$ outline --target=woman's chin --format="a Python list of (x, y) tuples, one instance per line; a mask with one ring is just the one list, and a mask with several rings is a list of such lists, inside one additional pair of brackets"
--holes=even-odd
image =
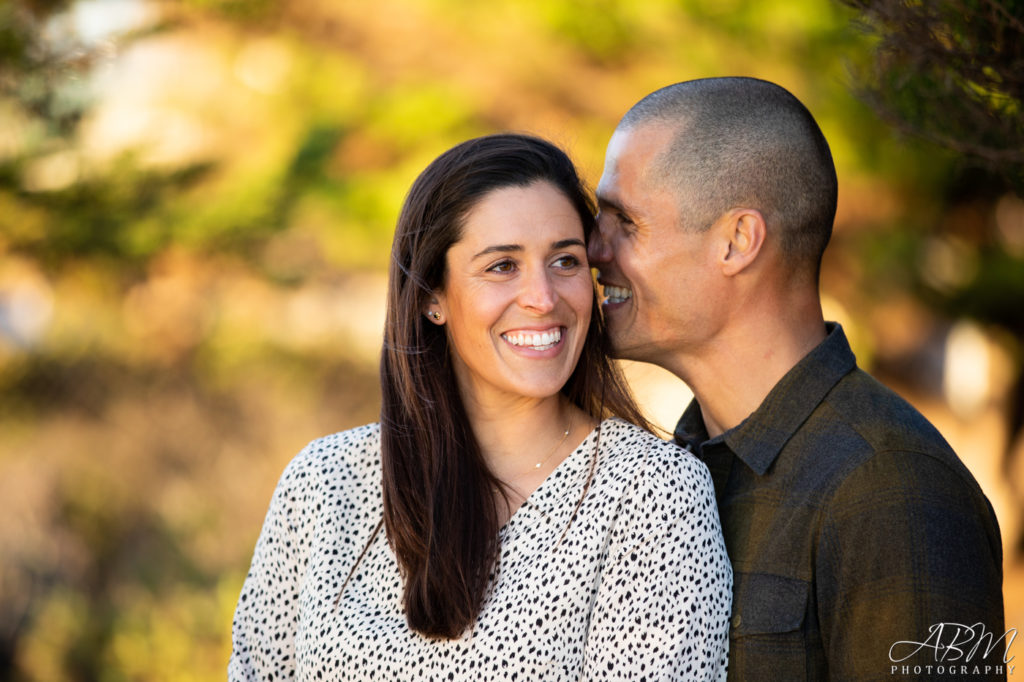
[(512, 382), (511, 393), (517, 394), (525, 398), (543, 399), (558, 395), (569, 379), (571, 372), (560, 372), (555, 374), (548, 373), (534, 377), (520, 377), (518, 381)]

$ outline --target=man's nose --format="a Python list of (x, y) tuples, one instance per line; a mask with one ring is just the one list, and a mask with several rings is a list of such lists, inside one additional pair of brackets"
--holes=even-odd
[(596, 218), (596, 227), (591, 234), (587, 251), (588, 259), (591, 266), (600, 263), (605, 263), (610, 262), (612, 255), (612, 251), (603, 225), (606, 221), (602, 219), (601, 213)]
[(559, 296), (551, 279), (552, 275), (544, 268), (527, 273), (521, 280), (522, 284), (519, 295), (519, 304), (525, 308), (542, 313), (548, 312), (554, 308)]

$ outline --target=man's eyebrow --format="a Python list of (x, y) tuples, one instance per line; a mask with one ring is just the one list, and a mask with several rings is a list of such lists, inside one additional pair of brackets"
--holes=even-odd
[(627, 214), (634, 214), (635, 212), (633, 208), (625, 205), (616, 198), (601, 193), (597, 193), (596, 197), (599, 208), (607, 208)]

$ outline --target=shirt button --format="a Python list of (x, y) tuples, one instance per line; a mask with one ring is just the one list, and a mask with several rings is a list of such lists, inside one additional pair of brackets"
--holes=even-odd
[(737, 614), (732, 618), (731, 628), (739, 628), (742, 623), (742, 618), (741, 614)]

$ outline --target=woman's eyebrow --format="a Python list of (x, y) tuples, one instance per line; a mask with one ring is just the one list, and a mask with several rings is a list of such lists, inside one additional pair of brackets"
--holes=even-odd
[(472, 260), (488, 254), (497, 253), (516, 252), (524, 250), (523, 246), (516, 244), (501, 244), (497, 245), (493, 245), (486, 248), (472, 257)]
[[(501, 244), (489, 246), (473, 256), (472, 259), (476, 259), (483, 256), (495, 253), (499, 253), (520, 252), (524, 250), (524, 246), (517, 244)], [(575, 238), (569, 238), (553, 242), (550, 247), (554, 250), (565, 248), (571, 246), (578, 246), (586, 248), (585, 244), (581, 239)]]
[(552, 249), (555, 250), (565, 248), (571, 246), (580, 246), (586, 249), (586, 245), (581, 239), (575, 238), (568, 238), (570, 239), (565, 239), (552, 243)]

